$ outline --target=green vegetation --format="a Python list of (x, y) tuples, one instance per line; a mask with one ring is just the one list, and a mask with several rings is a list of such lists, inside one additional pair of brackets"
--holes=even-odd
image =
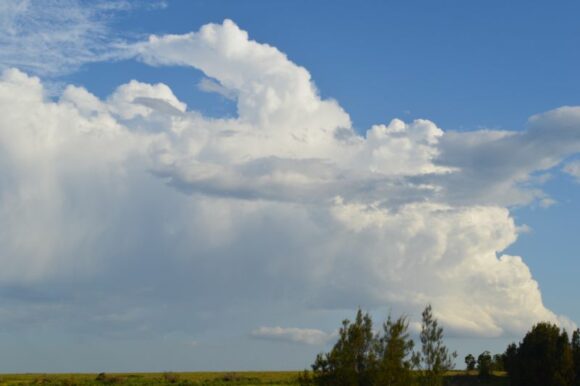
[(509, 345), (504, 355), (504, 365), (509, 375), (512, 386), (578, 386), (580, 382), (580, 330), (574, 331), (571, 342), (566, 331), (553, 324), (544, 322), (536, 324), (525, 336), (518, 346), (514, 344)]
[(365, 314), (359, 309), (354, 321), (344, 320), (339, 332), (339, 338), (330, 352), (318, 355), (312, 367), (312, 374), (305, 372), (299, 379), (300, 385), (333, 386), (407, 386), (413, 385), (430, 386), (442, 386), (444, 382), (444, 375), (453, 368), (453, 360), (457, 354), (449, 352), (443, 341), (443, 330), (433, 316), (432, 309), (429, 304), (422, 313), (422, 323), (420, 336), (421, 350), (414, 352), (414, 343), (408, 332), (408, 321), (404, 316), (393, 321), (390, 316), (383, 325), (382, 332), (374, 334), (372, 321), (369, 313)]
[(85, 374), (8, 374), (0, 375), (0, 385), (53, 385), (57, 386), (76, 385), (187, 385), (211, 386), (232, 385), (248, 386), (255, 385), (298, 385), (297, 381), (299, 372), (288, 372), (176, 372), (154, 373), (115, 373)]
[(468, 354), (465, 358), (466, 370), (469, 371), (473, 371), (475, 368), (476, 364), (476, 360), (475, 358), (472, 354)]
[(504, 355), (496, 354), (492, 356), (490, 352), (486, 350), (480, 354), (476, 360), (472, 354), (468, 354), (465, 358), (466, 370), (468, 372), (472, 372), (477, 369), (477, 373), (480, 378), (489, 378), (496, 374), (505, 372), (504, 363)]
[[(246, 386), (257, 385), (261, 386), (270, 385), (274, 386), (278, 385), (299, 386), (299, 376), (303, 373), (296, 372), (191, 372), (145, 373), (57, 374), (8, 374), (0, 375), (0, 385), (45, 385), (62, 386), (83, 385), (87, 386), (112, 385), (165, 385)], [(506, 374), (497, 374), (484, 381), (479, 380), (476, 373), (472, 373), (460, 371), (453, 371), (444, 375), (444, 386), (510, 386)]]
[(412, 352), (413, 343), (407, 332), (408, 324), (405, 318), (400, 318), (394, 321), (390, 317), (383, 325), (382, 333), (374, 335), (370, 316), (358, 310), (355, 321), (344, 320), (339, 333), (339, 338), (331, 351), (325, 354), (319, 354), (312, 366), (313, 372), (312, 376), (305, 372), (299, 381), (303, 385), (340, 386), (357, 385), (370, 385), (405, 386), (410, 384), (413, 380), (412, 371), (415, 359)]
[(450, 354), (443, 342), (443, 328), (438, 325), (438, 321), (433, 317), (431, 305), (428, 305), (422, 313), (422, 324), (420, 336), (420, 340), (422, 345), (421, 351), (418, 355), (417, 365), (423, 370), (419, 382), (423, 386), (439, 386), (443, 384), (443, 375), (453, 368), (453, 360), (458, 355), (454, 352)]

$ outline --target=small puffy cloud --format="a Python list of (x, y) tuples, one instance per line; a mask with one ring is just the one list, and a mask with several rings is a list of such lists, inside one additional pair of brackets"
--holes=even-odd
[(576, 178), (577, 181), (580, 181), (580, 160), (570, 162), (564, 166), (563, 171), (568, 174)]
[(436, 146), (443, 133), (432, 121), (418, 119), (409, 124), (395, 118), (389, 125), (375, 125), (367, 132), (365, 145), (365, 149), (362, 153), (364, 157), (371, 157), (363, 161), (374, 172), (391, 175), (436, 174), (454, 171), (453, 169), (435, 165), (433, 161), (439, 153)]
[(258, 339), (286, 341), (312, 345), (322, 345), (334, 338), (336, 334), (328, 333), (316, 329), (294, 328), (272, 327), (260, 327), (251, 332), (251, 336)]
[(148, 118), (154, 110), (166, 113), (183, 113), (186, 109), (186, 105), (177, 99), (169, 87), (164, 84), (159, 84), (151, 85), (139, 82), (133, 80), (127, 84), (119, 86), (111, 96), (107, 100), (110, 112), (124, 120), (139, 118)]

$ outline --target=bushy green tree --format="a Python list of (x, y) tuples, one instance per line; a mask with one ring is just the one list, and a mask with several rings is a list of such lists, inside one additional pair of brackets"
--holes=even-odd
[(388, 386), (407, 386), (413, 383), (413, 377), (412, 370), (414, 366), (414, 358), (413, 348), (414, 344), (408, 333), (408, 322), (405, 317), (401, 317), (394, 321), (389, 317), (383, 326), (383, 336), (377, 336), (377, 343), (376, 350), (379, 363), (374, 384)]
[(422, 374), (421, 381), (424, 386), (440, 386), (443, 382), (443, 376), (446, 371), (453, 369), (454, 365), (454, 359), (457, 355), (456, 352), (450, 353), (443, 341), (443, 329), (438, 323), (437, 319), (434, 318), (431, 305), (429, 303), (422, 314), (422, 324), (421, 328), (420, 339), (422, 346), (418, 359), (422, 368)]

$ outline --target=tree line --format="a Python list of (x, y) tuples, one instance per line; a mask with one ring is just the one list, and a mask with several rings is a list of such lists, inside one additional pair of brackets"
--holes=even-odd
[[(408, 331), (409, 325), (408, 319), (403, 316), (393, 320), (389, 315), (379, 332), (374, 332), (372, 319), (369, 314), (358, 310), (354, 321), (344, 320), (338, 334), (338, 340), (329, 352), (317, 355), (310, 371), (304, 371), (299, 379), (301, 386), (443, 386), (445, 373), (454, 368), (455, 352), (450, 352), (443, 340), (444, 336), (443, 329), (433, 315), (432, 307), (428, 304), (422, 313), (421, 328), (419, 336), (420, 348), (415, 351), (415, 344)], [(571, 339), (566, 331), (552, 323), (542, 322), (533, 326), (518, 344), (510, 343), (504, 353), (492, 355), (489, 351), (485, 351), (476, 358), (470, 353), (465, 358), (467, 372), (477, 370), (479, 377), (486, 378), (498, 372), (507, 373), (511, 386), (580, 386), (580, 328), (573, 331)]]
[(580, 330), (576, 329), (573, 333), (571, 339), (566, 331), (551, 323), (543, 322), (537, 324), (529, 331), (518, 345), (514, 343), (510, 344), (503, 355), (503, 364), (509, 376), (512, 386), (580, 386)]
[(340, 329), (338, 340), (329, 353), (318, 354), (312, 366), (312, 371), (303, 373), (300, 378), (300, 385), (337, 386), (373, 386), (377, 385), (394, 386), (408, 386), (417, 384), (423, 386), (439, 386), (443, 384), (443, 377), (446, 372), (454, 367), (455, 352), (450, 352), (443, 342), (443, 329), (433, 315), (432, 307), (428, 304), (422, 314), (421, 331), (419, 336), (421, 344), (420, 350), (414, 351), (414, 343), (408, 331), (408, 319), (404, 316), (394, 320), (389, 316), (379, 333), (373, 332), (373, 323), (369, 314), (358, 310), (354, 321), (344, 320)]
[(466, 370), (468, 372), (476, 371), (480, 377), (487, 377), (491, 376), (494, 372), (505, 371), (504, 364), (504, 355), (500, 354), (496, 354), (492, 356), (490, 352), (486, 350), (479, 355), (476, 359), (472, 354), (468, 354), (465, 358)]
[(519, 344), (510, 343), (503, 354), (497, 354), (492, 357), (487, 350), (476, 359), (470, 354), (465, 357), (466, 371), (477, 370), (480, 376), (487, 377), (494, 371), (506, 371), (508, 375), (511, 386), (580, 386), (580, 330), (575, 329), (570, 340), (568, 333), (554, 324), (546, 322), (542, 322), (535, 325), (526, 334)]

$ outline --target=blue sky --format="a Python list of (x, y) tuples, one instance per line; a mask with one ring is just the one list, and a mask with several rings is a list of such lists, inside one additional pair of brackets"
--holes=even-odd
[[(241, 28), (251, 31), (252, 38), (282, 49), (292, 61), (307, 68), (323, 95), (335, 98), (346, 108), (361, 132), (374, 123), (396, 116), (428, 117), (449, 130), (471, 130), (483, 127), (492, 128), (521, 129), (529, 116), (544, 110), (579, 102), (577, 92), (579, 80), (574, 76), (580, 57), (576, 46), (580, 28), (576, 22), (579, 7), (574, 1), (562, 1), (556, 6), (543, 2), (504, 2), (498, 1), (476, 4), (454, 1), (431, 3), (410, 1), (403, 3), (372, 1), (353, 7), (350, 1), (290, 2), (266, 2), (262, 1), (224, 2), (175, 1), (165, 9), (154, 12), (136, 12), (119, 19), (115, 26), (125, 31), (144, 34), (187, 33), (208, 22), (220, 22), (227, 18), (234, 20)], [(180, 84), (179, 75), (142, 68), (143, 77)], [(94, 88), (106, 95), (117, 85), (112, 80), (103, 84), (97, 80)], [(83, 84), (91, 81), (81, 72), (72, 77)], [(177, 89), (184, 99), (192, 98), (191, 91)], [(130, 74), (116, 74), (119, 80), (131, 79)]]
[(550, 320), (570, 329), (580, 322), (577, 294), (580, 159), (579, 27), (580, 5), (572, 1), (407, 2), (295, 1), (40, 2), (9, 0), (0, 7), (0, 100), (0, 254), (6, 267), (0, 277), (0, 371), (127, 371), (131, 370), (298, 369), (307, 367), (317, 352), (327, 349), (341, 320), (361, 306), (380, 318), (405, 312), (415, 323), (423, 306), (430, 301), (460, 356), (489, 349), (498, 353), (538, 320)]

